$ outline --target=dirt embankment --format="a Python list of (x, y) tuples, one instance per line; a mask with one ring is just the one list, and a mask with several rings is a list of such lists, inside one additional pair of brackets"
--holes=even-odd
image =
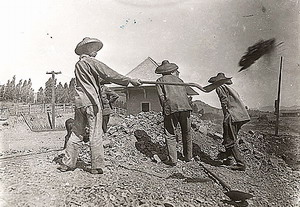
[[(222, 187), (213, 182), (204, 172), (202, 167), (195, 161), (187, 163), (180, 160), (176, 167), (169, 167), (159, 161), (166, 156), (166, 151), (163, 134), (162, 116), (156, 113), (142, 113), (135, 116), (113, 116), (110, 125), (110, 129), (104, 139), (106, 166), (103, 175), (92, 175), (86, 172), (82, 168), (90, 163), (88, 143), (83, 146), (77, 169), (71, 172), (61, 173), (56, 169), (57, 165), (52, 161), (64, 151), (51, 151), (63, 147), (64, 131), (50, 132), (31, 132), (24, 123), (16, 118), (11, 119), (8, 126), (1, 126), (1, 142), (0, 161), (1, 165), (0, 176), (1, 189), (0, 206), (159, 206), (232, 206)], [(233, 171), (220, 166), (216, 160), (218, 152), (224, 150), (221, 144), (219, 125), (193, 117), (194, 144), (193, 149), (194, 156), (200, 159), (202, 164), (219, 176), (233, 189), (254, 194), (254, 198), (248, 200), (248, 206), (296, 206), (300, 205), (298, 195), (300, 191), (299, 184), (300, 176), (295, 164), (288, 166), (283, 157), (278, 156), (278, 151), (289, 153), (290, 145), (294, 147), (294, 143), (284, 142), (286, 146), (277, 150), (281, 146), (280, 140), (290, 140), (291, 136), (286, 134), (284, 138), (275, 140), (269, 135), (259, 130), (255, 123), (249, 123), (240, 134), (239, 148), (246, 160), (247, 168), (245, 172)], [(180, 136), (179, 137), (178, 153), (182, 150)], [(292, 139), (300, 139), (294, 134)], [(292, 157), (286, 153), (286, 157)]]

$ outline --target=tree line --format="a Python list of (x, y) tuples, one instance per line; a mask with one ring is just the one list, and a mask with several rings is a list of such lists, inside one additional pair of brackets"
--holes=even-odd
[[(40, 87), (36, 95), (32, 86), (32, 82), (30, 78), (27, 80), (20, 80), (16, 85), (16, 75), (14, 75), (12, 80), (8, 80), (6, 84), (0, 86), (0, 101), (8, 101), (18, 103), (51, 103), (52, 97), (52, 86), (53, 82), (51, 77), (47, 80), (44, 87)], [(69, 83), (64, 83), (63, 85), (60, 81), (57, 85), (57, 81), (56, 78), (54, 82), (55, 92), (55, 103), (73, 103), (75, 95), (75, 78), (72, 78)]]
[[(18, 103), (22, 103), (26, 104), (31, 103), (51, 103), (52, 99), (52, 84), (53, 82), (51, 77), (47, 80), (44, 87), (40, 87), (35, 95), (34, 90), (32, 87), (32, 82), (30, 78), (27, 80), (20, 80), (16, 85), (16, 75), (14, 75), (12, 80), (8, 80), (6, 84), (0, 86), (0, 101), (4, 101)], [(57, 79), (54, 80), (55, 94), (55, 103), (74, 103), (75, 95), (75, 78), (72, 78), (69, 83), (64, 83), (63, 85), (60, 81), (57, 85)], [(126, 109), (125, 99), (120, 97), (113, 105), (117, 107)]]

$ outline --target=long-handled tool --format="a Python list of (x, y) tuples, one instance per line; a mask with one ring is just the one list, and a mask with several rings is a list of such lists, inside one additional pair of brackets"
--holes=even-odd
[(229, 80), (232, 78), (227, 78), (225, 79), (220, 80), (208, 85), (203, 87), (196, 83), (190, 83), (172, 82), (165, 82), (149, 81), (145, 81), (141, 80), (140, 82), (143, 84), (148, 84), (171, 85), (184, 86), (188, 86), (195, 87), (206, 93), (208, 93), (212, 91), (218, 87), (224, 84)]
[(206, 168), (202, 163), (198, 162), (199, 165), (203, 168), (205, 173), (214, 181), (222, 186), (225, 190), (224, 194), (228, 196), (232, 201), (239, 203), (247, 203), (246, 200), (251, 198), (254, 197), (252, 194), (247, 193), (235, 190), (232, 190), (229, 185), (228, 185), (215, 174)]

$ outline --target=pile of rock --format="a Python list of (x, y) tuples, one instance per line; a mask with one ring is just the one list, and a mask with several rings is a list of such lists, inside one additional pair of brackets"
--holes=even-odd
[[(180, 172), (185, 176), (194, 177), (205, 176), (199, 167), (195, 162), (188, 163), (180, 162), (175, 169), (169, 169), (164, 165), (155, 164), (150, 161), (160, 162), (161, 155), (166, 153), (166, 149), (164, 137), (163, 120), (162, 114), (151, 112), (144, 112), (137, 115), (115, 115), (120, 121), (110, 127), (104, 138), (105, 157), (108, 169), (111, 173), (116, 172), (123, 172), (118, 177), (118, 182), (112, 183), (106, 187), (100, 186), (95, 186), (88, 189), (79, 187), (74, 189), (73, 196), (82, 195), (84, 198), (86, 195), (93, 196), (88, 200), (106, 205), (111, 204), (115, 205), (158, 206), (179, 206), (185, 203), (189, 206), (189, 204), (205, 206), (224, 206), (219, 200), (223, 197), (222, 191), (211, 182), (198, 184), (187, 184), (185, 189), (181, 178), (176, 178), (164, 179), (164, 185), (160, 185), (162, 176), (171, 175)], [(196, 116), (192, 116), (192, 125), (194, 136), (193, 145), (193, 153), (203, 160), (208, 161), (212, 163), (211, 167), (216, 174), (223, 175), (228, 183), (238, 189), (241, 189), (246, 192), (259, 192), (258, 194), (263, 195), (265, 191), (272, 192), (274, 179), (277, 184), (287, 182), (286, 166), (280, 158), (269, 154), (266, 150), (265, 136), (257, 131), (240, 131), (239, 136), (238, 146), (247, 164), (247, 168), (246, 172), (234, 172), (221, 167), (214, 167), (213, 162), (220, 151), (224, 151), (222, 144), (222, 135), (220, 131), (216, 130), (219, 126), (209, 121), (205, 121)], [(271, 200), (275, 201), (271, 194), (253, 201), (261, 206), (266, 206)], [(84, 149), (81, 154), (81, 158), (88, 162), (90, 161), (88, 144), (86, 144)], [(285, 190), (280, 198), (286, 198), (295, 196), (283, 186), (279, 191)], [(266, 179), (270, 176), (270, 181), (262, 187), (256, 186), (256, 183), (263, 182), (258, 179)], [(294, 186), (294, 180), (288, 180), (290, 186)], [(107, 182), (110, 182), (116, 179), (107, 177)], [(83, 199), (78, 199), (77, 204), (81, 205)], [(168, 200), (169, 196), (173, 199), (173, 203)], [(164, 189), (163, 193), (158, 193), (160, 189)], [(181, 151), (181, 144), (179, 144), (178, 151)], [(102, 193), (91, 194), (95, 191), (98, 191)], [(70, 203), (77, 202), (70, 198)], [(151, 176), (151, 182), (147, 177)], [(169, 192), (166, 189), (174, 189)], [(180, 141), (181, 136), (177, 137)], [(138, 177), (139, 182), (135, 181)]]
[[(166, 147), (164, 138), (163, 117), (161, 113), (151, 112), (142, 112), (136, 115), (114, 115), (121, 121), (117, 124), (110, 126), (108, 131), (104, 138), (105, 155), (115, 157), (116, 159), (135, 163), (149, 159), (155, 162), (159, 162), (163, 158), (166, 153)], [(246, 132), (242, 130), (239, 134), (238, 146), (244, 157), (248, 165), (258, 169), (267, 168), (272, 166), (279, 170), (286, 167), (285, 163), (280, 158), (268, 154), (266, 147), (267, 142), (264, 142), (264, 136), (258, 132), (252, 131)], [(224, 147), (222, 145), (222, 134), (215, 131), (217, 125), (209, 121), (202, 120), (197, 116), (192, 116), (192, 127), (194, 135), (194, 140), (193, 142), (197, 144), (194, 148), (194, 154), (198, 154), (201, 156), (206, 156), (215, 159), (220, 151), (224, 151)], [(81, 159), (90, 163), (89, 148), (89, 143), (84, 145), (84, 149), (81, 153)], [(182, 151), (182, 145), (178, 144), (178, 151)], [(178, 133), (179, 144), (181, 141), (181, 134)]]
[[(115, 115), (112, 119), (116, 118), (120, 120), (117, 124), (110, 126), (104, 138), (104, 148), (110, 148), (104, 152), (109, 156), (124, 157), (121, 159), (136, 160), (136, 153), (142, 153), (143, 155), (139, 154), (142, 159), (146, 159), (145, 156), (154, 161), (158, 160), (156, 155), (159, 154), (159, 158), (162, 158), (165, 153), (166, 155), (163, 121), (163, 116), (161, 113), (151, 112), (142, 112), (136, 115)], [(219, 151), (222, 150), (221, 139), (221, 135), (215, 131), (216, 125), (210, 121), (206, 121), (202, 120), (197, 116), (192, 115), (192, 128), (194, 135), (194, 143), (196, 143), (200, 150), (212, 157), (216, 157)], [(178, 146), (178, 151), (182, 151), (180, 127), (179, 125), (177, 129), (177, 137), (180, 144)], [(86, 155), (86, 151), (90, 151), (87, 143), (85, 149), (82, 153), (85, 161), (90, 157)]]

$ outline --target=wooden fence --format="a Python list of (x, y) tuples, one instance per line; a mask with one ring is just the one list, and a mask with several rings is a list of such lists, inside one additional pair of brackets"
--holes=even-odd
[[(13, 116), (15, 115), (19, 115), (24, 114), (22, 115), (31, 114), (39, 114), (48, 113), (48, 112), (52, 113), (52, 105), (50, 104), (14, 104), (16, 105), (5, 108), (7, 115)], [(73, 113), (74, 111), (74, 105), (69, 103), (65, 103), (61, 104), (56, 104), (55, 107), (55, 113), (58, 114), (69, 113)], [(113, 106), (113, 110), (112, 110), (114, 114), (122, 114), (126, 115), (127, 114), (127, 110), (122, 108), (114, 107)]]
[[(10, 115), (30, 114), (38, 114), (43, 113), (52, 112), (52, 105), (50, 104), (32, 104), (20, 105), (16, 104), (8, 109)], [(56, 104), (55, 107), (55, 112), (58, 113), (66, 113), (70, 112), (71, 114), (74, 110), (74, 106), (73, 104), (69, 104), (63, 103), (65, 104)]]
[[(52, 127), (50, 122), (49, 115), (51, 116), (52, 110), (52, 104), (16, 104), (15, 105), (7, 106), (0, 108), (0, 120), (7, 120), (11, 115), (12, 119), (10, 120), (16, 120), (20, 121), (19, 117), (22, 117), (22, 121), (24, 121), (30, 129), (32, 131), (38, 132), (47, 131), (53, 131)], [(69, 118), (74, 118), (74, 105), (66, 103), (64, 104), (55, 104), (55, 130), (65, 130), (65, 121)], [(122, 108), (114, 107), (112, 111), (113, 114), (120, 114), (127, 115), (127, 110)]]

